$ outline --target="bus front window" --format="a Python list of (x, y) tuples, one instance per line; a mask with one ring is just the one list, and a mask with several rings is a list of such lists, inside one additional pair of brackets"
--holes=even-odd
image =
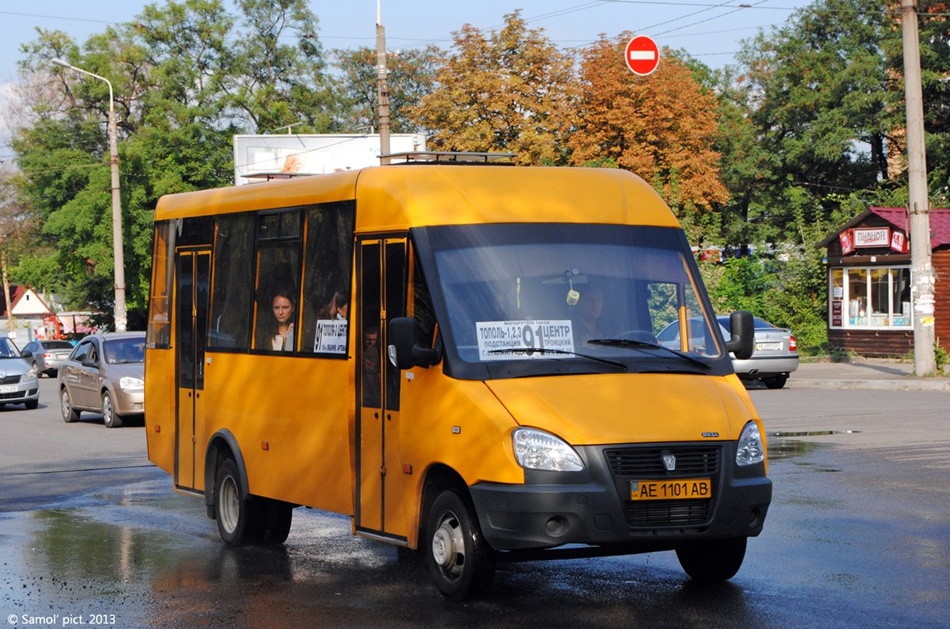
[[(724, 357), (721, 337), (710, 331), (709, 321), (715, 321), (705, 305), (689, 252), (677, 229), (595, 225), (533, 225), (429, 227), (424, 241), (431, 245), (439, 291), (443, 332), (450, 353), (465, 363), (487, 365), (533, 360), (541, 370), (543, 361), (571, 361), (583, 356), (615, 360), (669, 360), (677, 358), (670, 349), (704, 358)], [(680, 334), (684, 324), (691, 337), (683, 341)], [(672, 338), (661, 338), (673, 329)]]

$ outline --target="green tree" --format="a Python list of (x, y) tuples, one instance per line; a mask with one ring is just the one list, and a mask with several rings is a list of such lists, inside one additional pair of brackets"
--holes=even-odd
[(487, 37), (478, 29), (466, 24), (455, 35), (453, 49), (436, 74), (436, 87), (408, 112), (415, 124), (429, 131), (429, 147), (437, 150), (513, 152), (519, 164), (556, 164), (565, 162), (564, 148), (557, 124), (566, 117), (563, 111), (568, 105), (568, 87), (573, 79), (570, 57), (548, 40), (541, 30), (529, 30), (520, 10), (505, 16), (505, 26)]
[(761, 240), (782, 241), (794, 227), (794, 216), (779, 201), (785, 187), (802, 187), (814, 198), (805, 220), (815, 220), (829, 213), (839, 197), (854, 192), (871, 199), (879, 186), (891, 177), (888, 158), (895, 131), (902, 128), (901, 90), (884, 51), (889, 40), (900, 36), (893, 17), (876, 0), (821, 0), (798, 11), (787, 23), (749, 41), (738, 56), (742, 69), (736, 94), (741, 94), (761, 147), (745, 170), (756, 179), (745, 183), (749, 206), (749, 220), (762, 226)]
[[(33, 100), (13, 143), (24, 179), (19, 194), (43, 226), (38, 241), (54, 251), (55, 267), (40, 255), (21, 258), (17, 273), (66, 296), (70, 306), (97, 306), (107, 310), (112, 301), (111, 193), (108, 142), (105, 126), (109, 95), (106, 83), (51, 65), (50, 58), (61, 57), (112, 82), (118, 126), (129, 328), (144, 326), (150, 267), (152, 211), (160, 195), (227, 185), (233, 178), (232, 139), (234, 134), (255, 132), (305, 119), (311, 131), (328, 131), (338, 116), (319, 44), (315, 38), (316, 20), (303, 0), (242, 0), (237, 17), (228, 14), (220, 0), (188, 0), (147, 6), (135, 23), (109, 27), (79, 47), (63, 33), (40, 31), (38, 39), (25, 48), (22, 68), (27, 81), (45, 85), (42, 98)], [(295, 45), (282, 44), (289, 36), (298, 38)]]
[[(409, 116), (411, 107), (431, 92), (435, 83), (436, 70), (444, 53), (434, 45), (420, 50), (413, 49), (387, 54), (387, 84), (389, 91), (390, 117), (390, 128), (393, 133), (417, 133), (425, 131)], [(336, 67), (342, 72), (342, 91), (348, 107), (343, 123), (343, 129), (379, 128), (377, 76), (377, 54), (374, 48), (361, 47), (353, 50), (334, 50), (333, 55)]]

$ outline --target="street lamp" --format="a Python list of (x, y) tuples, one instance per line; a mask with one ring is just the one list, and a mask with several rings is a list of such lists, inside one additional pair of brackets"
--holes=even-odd
[(122, 218), (119, 173), (119, 160), (117, 146), (117, 134), (114, 107), (113, 88), (109, 80), (101, 76), (74, 66), (59, 58), (53, 58), (52, 63), (103, 81), (108, 85), (109, 92), (108, 130), (110, 149), (113, 236), (115, 300), (115, 330), (121, 332), (126, 331), (127, 321), (122, 226)]

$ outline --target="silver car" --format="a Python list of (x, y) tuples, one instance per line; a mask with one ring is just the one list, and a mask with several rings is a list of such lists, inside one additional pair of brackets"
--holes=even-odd
[[(758, 379), (770, 389), (781, 389), (785, 384), (791, 372), (797, 370), (799, 363), (796, 338), (788, 328), (780, 328), (759, 317), (754, 317), (755, 341), (754, 352), (751, 358), (745, 360), (733, 359), (733, 366), (740, 378), (748, 380)], [(728, 339), (730, 335), (729, 316), (717, 316), (718, 321), (724, 332), (724, 337)]]
[[(777, 327), (762, 318), (754, 317), (754, 352), (750, 358), (743, 360), (732, 357), (733, 368), (741, 380), (759, 380), (770, 389), (779, 389), (784, 387), (790, 374), (798, 368), (799, 362), (796, 337), (787, 329)], [(705, 352), (705, 347), (711, 342), (707, 337), (708, 332), (703, 321), (696, 317), (689, 320), (690, 348), (701, 354)], [(656, 336), (661, 345), (673, 348), (679, 348), (679, 323), (673, 322)], [(721, 315), (716, 317), (722, 336), (727, 340), (731, 337), (729, 316)]]
[(61, 412), (65, 422), (70, 423), (78, 420), (82, 411), (101, 413), (106, 427), (110, 428), (122, 426), (126, 418), (144, 415), (144, 358), (145, 332), (94, 334), (83, 338), (60, 367), (58, 382)]
[(12, 340), (2, 335), (0, 339), (0, 406), (11, 404), (24, 404), (26, 409), (32, 410), (38, 408), (39, 400), (39, 384), (36, 372), (31, 365), (21, 358), (20, 351)]
[(39, 376), (43, 374), (53, 377), (57, 375), (61, 362), (67, 358), (73, 349), (73, 344), (64, 340), (34, 340), (24, 346), (21, 355), (34, 369)]

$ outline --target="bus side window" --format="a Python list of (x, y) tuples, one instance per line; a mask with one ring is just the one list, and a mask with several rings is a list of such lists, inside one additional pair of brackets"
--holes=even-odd
[(304, 253), (304, 266), (302, 298), (300, 308), (302, 317), (300, 351), (312, 352), (325, 356), (346, 356), (350, 310), (353, 235), (355, 211), (353, 201), (346, 201), (309, 207), (306, 211), (306, 241)]
[(250, 345), (250, 324), (253, 299), (253, 254), (255, 216), (251, 214), (237, 214), (218, 217), (215, 236), (215, 253), (213, 291), (207, 344), (210, 348), (247, 350)]
[(254, 350), (292, 352), (296, 350), (299, 294), (301, 225), (299, 209), (277, 213), (259, 214), (257, 241), (258, 247), (256, 284), (257, 290), (257, 310), (255, 318), (255, 337)]

